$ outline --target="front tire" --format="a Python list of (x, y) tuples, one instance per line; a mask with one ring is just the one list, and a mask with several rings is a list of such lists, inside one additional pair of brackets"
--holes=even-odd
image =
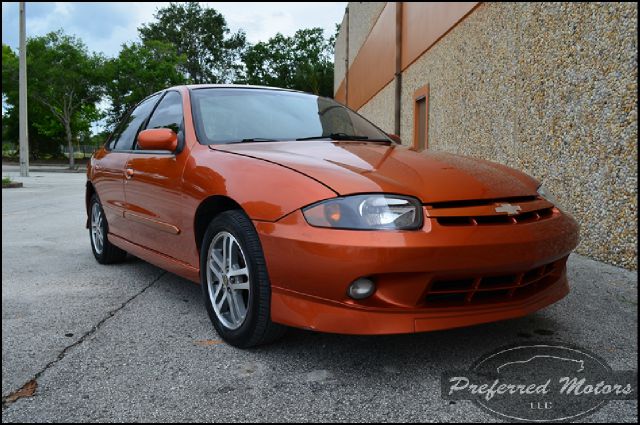
[(89, 213), (90, 226), (89, 228), (92, 252), (97, 261), (101, 264), (110, 264), (124, 261), (127, 255), (127, 252), (110, 243), (108, 239), (108, 224), (103, 209), (97, 196), (94, 194), (91, 199)]
[(270, 316), (271, 289), (263, 253), (258, 236), (249, 218), (241, 211), (233, 210), (221, 213), (209, 224), (202, 243), (200, 257), (201, 282), (206, 308), (214, 327), (221, 338), (231, 345), (241, 348), (247, 348), (272, 342), (282, 336), (286, 328), (271, 321)]

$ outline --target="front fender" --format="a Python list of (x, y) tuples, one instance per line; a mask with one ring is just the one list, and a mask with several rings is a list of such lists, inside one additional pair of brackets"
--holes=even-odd
[(213, 195), (219, 195), (229, 197), (239, 204), (252, 220), (267, 221), (274, 222), (300, 208), (320, 200), (334, 197), (338, 194), (321, 183), (299, 172), (268, 161), (205, 148), (191, 157), (184, 171), (183, 177), (185, 194), (191, 199), (201, 201)]

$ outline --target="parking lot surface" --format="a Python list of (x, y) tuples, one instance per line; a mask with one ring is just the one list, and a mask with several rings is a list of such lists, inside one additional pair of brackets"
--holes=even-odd
[[(309, 421), (499, 421), (469, 401), (450, 402), (440, 396), (440, 374), (445, 370), (467, 368), (482, 355), (509, 344), (534, 341), (570, 343), (583, 347), (603, 357), (614, 370), (637, 369), (637, 274), (572, 254), (569, 263), (570, 295), (561, 302), (525, 318), (455, 330), (399, 336), (357, 337), (291, 330), (283, 340), (271, 345), (243, 351), (222, 343), (208, 320), (198, 286), (133, 257), (123, 264), (104, 266), (95, 262), (90, 249), (84, 206), (84, 175), (71, 173), (33, 173), (20, 189), (2, 189), (2, 422), (79, 421)], [(638, 422), (637, 401), (614, 401), (584, 420), (595, 422)], [(38, 385), (32, 396), (14, 399), (17, 391), (33, 379)]]

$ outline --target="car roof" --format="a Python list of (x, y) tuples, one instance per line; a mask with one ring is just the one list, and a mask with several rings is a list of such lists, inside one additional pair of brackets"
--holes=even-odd
[(314, 94), (301, 91), (297, 90), (275, 87), (264, 86), (256, 85), (234, 84), (190, 84), (188, 85), (178, 85), (165, 88), (166, 89), (159, 90), (149, 95), (139, 102), (136, 106), (152, 96), (160, 94), (170, 90), (178, 90), (182, 88), (186, 88), (187, 90), (209, 88), (231, 88), (254, 89), (277, 91), (284, 91), (312, 95), (317, 96)]
[(302, 91), (284, 88), (264, 86), (259, 85), (237, 84), (188, 84), (190, 85), (185, 85), (170, 87), (176, 90), (176, 88), (185, 87), (190, 90), (194, 89), (213, 88), (227, 88), (260, 89), (265, 90), (284, 91), (288, 91), (292, 92), (310, 94)]

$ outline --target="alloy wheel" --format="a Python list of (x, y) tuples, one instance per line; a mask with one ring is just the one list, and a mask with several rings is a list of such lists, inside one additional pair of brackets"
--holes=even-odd
[(92, 207), (91, 220), (91, 236), (93, 244), (95, 250), (98, 255), (102, 254), (104, 248), (104, 244), (103, 221), (103, 215), (100, 206), (95, 202)]
[(214, 237), (209, 247), (207, 266), (207, 285), (212, 307), (219, 321), (227, 328), (233, 330), (238, 329), (245, 321), (248, 309), (250, 296), (250, 277), (246, 258), (240, 244), (230, 232), (222, 231)]

